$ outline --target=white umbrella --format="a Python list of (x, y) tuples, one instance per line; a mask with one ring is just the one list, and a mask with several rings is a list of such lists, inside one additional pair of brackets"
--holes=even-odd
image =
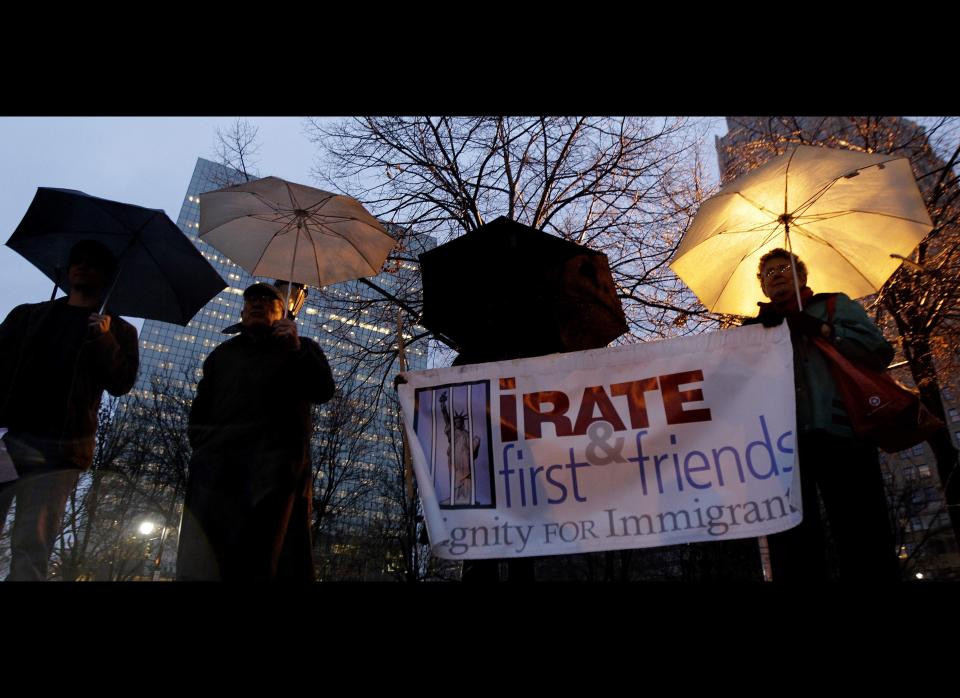
[(727, 184), (703, 205), (669, 265), (711, 312), (753, 316), (763, 295), (757, 275), (759, 258), (778, 246), (792, 251), (808, 266), (808, 285), (816, 291), (840, 291), (855, 299), (876, 292), (933, 227), (907, 159), (810, 146), (793, 146), (785, 153)]
[(378, 274), (395, 241), (378, 222), (356, 199), (285, 181), (276, 177), (268, 177), (200, 195), (200, 238), (222, 252), (252, 275), (284, 279), (317, 287)]

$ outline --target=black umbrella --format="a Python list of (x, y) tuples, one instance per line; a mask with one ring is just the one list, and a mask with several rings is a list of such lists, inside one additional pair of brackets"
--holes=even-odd
[(118, 273), (106, 305), (110, 313), (186, 325), (196, 312), (227, 285), (191, 242), (163, 211), (97, 198), (75, 190), (41, 187), (16, 230), (6, 244), (32, 263), (64, 291), (68, 293), (67, 266), (69, 251), (76, 242), (86, 239), (95, 240), (110, 249), (118, 260)]
[(603, 347), (628, 330), (605, 255), (501, 216), (476, 230), (420, 255), (424, 298), (422, 325), (458, 347), (463, 355), (483, 361)]

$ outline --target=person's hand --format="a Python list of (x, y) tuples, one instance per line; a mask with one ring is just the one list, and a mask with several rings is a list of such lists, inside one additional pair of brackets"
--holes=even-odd
[(295, 351), (300, 349), (300, 342), (297, 331), (296, 324), (293, 320), (285, 319), (280, 319), (273, 324), (272, 334), (282, 342), (289, 348)]
[(780, 325), (784, 319), (784, 315), (775, 309), (769, 308), (764, 308), (758, 316), (759, 321), (765, 328), (771, 328)]
[(96, 338), (109, 332), (111, 325), (111, 317), (108, 315), (102, 315), (92, 312), (88, 319), (88, 335), (93, 338)]
[(789, 314), (786, 318), (792, 337), (805, 335), (811, 337), (815, 337), (819, 336), (828, 337), (830, 333), (830, 329), (828, 325), (820, 320), (806, 313), (801, 312)]

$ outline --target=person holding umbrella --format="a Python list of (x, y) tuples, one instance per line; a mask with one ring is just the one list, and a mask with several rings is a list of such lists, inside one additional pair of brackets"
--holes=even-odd
[[(313, 579), (309, 533), (309, 467), (310, 403), (325, 403), (336, 390), (326, 360), (315, 341), (297, 337), (295, 322), (283, 316), (293, 311), (308, 286), (319, 287), (378, 274), (396, 242), (358, 200), (271, 176), (200, 194), (199, 237), (252, 275), (284, 280), (282, 293), (274, 286), (256, 283), (245, 291), (240, 336), (223, 343), (207, 360), (191, 418), (191, 433), (195, 448), (178, 560), (178, 579)], [(263, 302), (265, 315), (255, 306)]]
[(193, 448), (178, 550), (177, 579), (183, 581), (244, 580), (314, 580), (310, 537), (310, 436), (312, 431), (310, 405), (328, 401), (336, 389), (323, 350), (311, 339), (298, 336), (295, 321), (284, 317), (283, 296), (275, 286), (257, 282), (245, 290), (239, 335), (222, 343), (206, 358), (189, 419), (189, 438)]
[(14, 498), (17, 502), (11, 540), (11, 565), (8, 580), (46, 580), (49, 557), (59, 533), (67, 499), (76, 485), (80, 473), (92, 465), (99, 406), (104, 389), (116, 397), (127, 393), (135, 382), (139, 361), (136, 330), (121, 318), (100, 312), (101, 305), (116, 273), (117, 260), (105, 246), (93, 240), (82, 240), (71, 247), (67, 266), (68, 295), (60, 299), (14, 307), (0, 327), (0, 426), (8, 428), (3, 440), (19, 477), (0, 486), (0, 531)]
[[(767, 537), (774, 581), (819, 580), (826, 579), (825, 540), (821, 524), (818, 490), (837, 546), (841, 578), (865, 581), (897, 580), (899, 575), (876, 446), (855, 438), (827, 362), (810, 338), (827, 337), (847, 358), (882, 371), (894, 356), (894, 350), (860, 305), (841, 293), (814, 293), (807, 285), (807, 267), (798, 257), (779, 247), (761, 256), (758, 275), (763, 293), (771, 302), (759, 302), (760, 314), (743, 322), (771, 327), (788, 322), (794, 354), (798, 449), (804, 517), (802, 523), (792, 529)], [(832, 312), (828, 308), (831, 297), (835, 306)]]
[[(841, 576), (890, 580), (898, 575), (875, 448), (855, 439), (835, 383), (814, 341), (828, 340), (852, 362), (883, 369), (894, 352), (860, 306), (851, 300), (877, 293), (933, 227), (908, 159), (896, 155), (788, 144), (783, 153), (731, 181), (703, 203), (669, 265), (711, 312), (747, 316), (753, 313), (761, 293), (771, 300), (752, 321), (770, 325), (789, 322), (793, 344), (797, 392), (798, 450), (805, 517), (800, 527), (769, 537), (774, 580), (820, 577), (825, 573), (816, 491), (819, 487), (839, 549)], [(808, 277), (812, 288), (828, 288), (836, 293), (814, 295), (807, 287)], [(828, 323), (829, 305), (836, 305)]]

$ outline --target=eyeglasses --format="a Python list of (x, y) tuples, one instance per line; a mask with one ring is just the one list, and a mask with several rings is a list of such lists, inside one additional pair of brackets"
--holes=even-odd
[(777, 267), (773, 267), (767, 270), (763, 274), (764, 279), (770, 279), (773, 275), (784, 273), (792, 269), (792, 265), (788, 263), (789, 264), (784, 264)]

